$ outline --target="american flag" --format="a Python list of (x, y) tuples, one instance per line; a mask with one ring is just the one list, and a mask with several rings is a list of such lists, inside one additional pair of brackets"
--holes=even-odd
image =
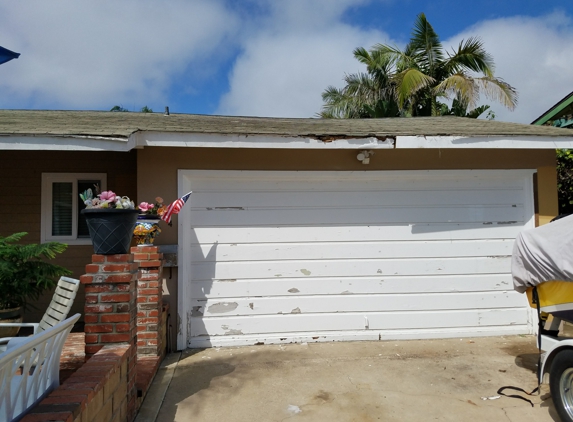
[(192, 192), (187, 193), (187, 194), (176, 200), (168, 206), (166, 211), (161, 218), (163, 220), (170, 224), (172, 215), (179, 213), (187, 201)]

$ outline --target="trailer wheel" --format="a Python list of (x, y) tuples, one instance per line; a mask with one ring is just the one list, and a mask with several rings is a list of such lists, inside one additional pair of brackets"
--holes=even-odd
[(573, 422), (573, 349), (566, 349), (557, 353), (553, 360), (550, 371), (550, 390), (554, 405), (559, 415), (563, 422)]

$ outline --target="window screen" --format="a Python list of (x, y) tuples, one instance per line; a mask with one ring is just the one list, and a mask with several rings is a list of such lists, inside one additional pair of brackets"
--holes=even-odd
[(72, 236), (72, 204), (73, 184), (68, 182), (56, 182), (52, 184), (52, 236)]

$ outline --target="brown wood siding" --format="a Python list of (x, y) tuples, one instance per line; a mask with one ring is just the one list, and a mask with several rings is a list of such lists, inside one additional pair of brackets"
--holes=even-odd
[[(0, 160), (3, 178), (0, 184), (0, 236), (5, 236), (12, 233), (25, 231), (29, 233), (25, 238), (26, 243), (36, 243), (40, 241), (41, 173), (107, 173), (107, 188), (135, 199), (137, 193), (136, 166), (136, 151), (127, 152), (23, 151), (0, 151)], [(71, 270), (75, 279), (85, 273), (85, 265), (91, 263), (92, 246), (76, 246), (72, 245), (62, 255), (53, 261)], [(51, 299), (52, 291), (45, 295), (26, 312), (26, 321), (39, 321)], [(73, 307), (71, 313), (83, 312), (84, 299), (83, 288), (81, 288)]]

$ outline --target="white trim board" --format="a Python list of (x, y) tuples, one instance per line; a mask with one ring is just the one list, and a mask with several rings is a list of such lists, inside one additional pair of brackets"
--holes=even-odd
[(573, 136), (565, 138), (530, 136), (392, 136), (383, 141), (374, 137), (369, 137), (349, 139), (336, 139), (326, 142), (316, 138), (300, 136), (252, 135), (236, 135), (214, 134), (145, 132), (141, 131), (130, 136), (130, 142), (141, 148), (146, 146), (163, 147), (225, 148), (291, 149), (347, 150), (372, 149), (386, 149), (401, 148), (405, 149), (420, 148), (430, 149), (445, 148), (482, 149), (566, 149), (573, 148)]
[(278, 148), (283, 149), (324, 149), (328, 150), (349, 149), (394, 149), (394, 139), (390, 138), (383, 140), (372, 137), (336, 139), (332, 141), (323, 141), (317, 138), (298, 136), (258, 135), (212, 134), (181, 133), (145, 132), (141, 131), (131, 135), (135, 140), (137, 147), (153, 146), (158, 147), (183, 147), (206, 148), (247, 148), (270, 149)]
[(445, 148), (460, 149), (573, 149), (573, 137), (503, 136), (395, 136), (396, 140), (391, 136), (384, 140), (372, 136), (355, 138), (343, 138), (325, 141), (309, 136), (247, 135), (157, 132), (138, 131), (125, 138), (120, 138), (76, 135), (58, 136), (11, 135), (0, 138), (0, 150), (43, 150), (66, 151), (114, 151), (123, 152), (146, 147), (232, 148), (319, 150), (354, 150), (409, 149), (441, 149)]
[(466, 136), (397, 136), (396, 149), (494, 149), (569, 149), (573, 148), (573, 136), (568, 138), (529, 136)]
[(0, 150), (33, 150), (76, 151), (113, 151), (126, 152), (133, 149), (133, 143), (125, 138), (118, 138), (74, 135), (68, 136), (35, 136), (29, 135), (27, 136), (12, 136), (0, 137)]

